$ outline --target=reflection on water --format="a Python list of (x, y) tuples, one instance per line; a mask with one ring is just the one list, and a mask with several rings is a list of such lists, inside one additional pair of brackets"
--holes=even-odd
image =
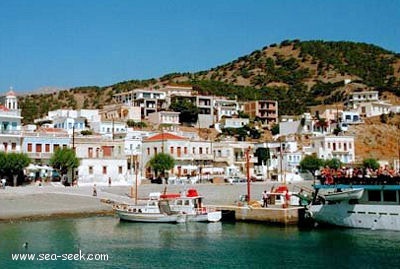
[[(12, 224), (0, 223), (0, 268), (102, 268), (106, 267), (117, 268), (205, 268), (209, 267), (232, 268), (242, 267), (249, 268), (279, 267), (308, 268), (330, 268), (334, 267), (347, 268), (388, 268), (400, 264), (398, 249), (400, 241), (400, 232), (345, 229), (300, 230), (296, 227), (271, 227), (264, 224), (244, 223), (196, 223), (174, 224), (148, 224), (123, 222), (111, 217), (13, 223)], [(76, 253), (80, 250), (84, 253), (105, 253), (109, 255), (109, 261), (22, 261), (16, 262), (11, 260), (11, 253), (27, 252), (22, 247), (23, 242), (29, 242), (28, 253)]]

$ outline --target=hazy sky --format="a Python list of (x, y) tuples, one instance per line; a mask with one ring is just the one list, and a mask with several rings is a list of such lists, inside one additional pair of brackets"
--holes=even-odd
[(171, 72), (188, 72), (204, 70), (229, 62), (262, 47), (288, 39), (338, 41), (344, 40), (371, 43), (400, 54), (400, 0), (322, 0), (318, 1), (302, 0), (261, 0), (257, 1), (241, 0), (162, 0), (158, 1), (118, 0), (0, 0), (0, 93), (4, 93), (12, 86), (17, 93), (39, 89), (43, 87), (69, 87), (95, 85), (104, 86), (126, 80), (156, 78)]

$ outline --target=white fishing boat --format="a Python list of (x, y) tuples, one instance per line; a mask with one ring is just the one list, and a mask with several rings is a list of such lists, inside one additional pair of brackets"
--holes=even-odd
[(114, 205), (114, 210), (121, 220), (136, 222), (164, 223), (180, 223), (186, 221), (186, 217), (183, 213), (175, 212), (171, 211), (169, 205), (159, 201), (150, 199), (146, 205), (136, 205), (118, 204)]
[(203, 197), (198, 195), (197, 191), (194, 189), (189, 189), (186, 194), (181, 195), (180, 193), (170, 194), (152, 193), (146, 205), (142, 206), (128, 205), (115, 205), (114, 208), (116, 213), (121, 219), (130, 221), (153, 222), (184, 222), (188, 221), (199, 222), (217, 222), (221, 220), (222, 216), (221, 211), (203, 205)]
[(391, 183), (385, 185), (383, 181), (368, 182), (368, 180), (358, 182), (361, 184), (318, 185), (313, 186), (315, 190), (313, 202), (307, 208), (308, 213), (318, 224), (327, 224), (346, 227), (374, 229), (379, 230), (395, 230), (400, 231), (400, 185)]

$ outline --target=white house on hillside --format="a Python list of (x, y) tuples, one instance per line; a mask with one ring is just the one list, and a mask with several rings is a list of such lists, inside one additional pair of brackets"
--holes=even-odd
[(311, 138), (311, 147), (313, 152), (317, 154), (317, 157), (326, 160), (335, 158), (340, 160), (342, 163), (347, 164), (353, 163), (355, 160), (355, 153), (354, 136), (336, 136), (330, 135), (332, 136), (317, 136)]

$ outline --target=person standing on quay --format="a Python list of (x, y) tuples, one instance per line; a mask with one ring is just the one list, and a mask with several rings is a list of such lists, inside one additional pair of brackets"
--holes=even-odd
[(265, 189), (262, 195), (263, 203), (262, 207), (268, 207), (268, 195), (266, 190)]
[(93, 189), (93, 196), (97, 196), (97, 191), (96, 184), (94, 184)]
[(111, 187), (111, 183), (112, 183), (111, 177), (109, 177), (108, 180), (108, 186)]

